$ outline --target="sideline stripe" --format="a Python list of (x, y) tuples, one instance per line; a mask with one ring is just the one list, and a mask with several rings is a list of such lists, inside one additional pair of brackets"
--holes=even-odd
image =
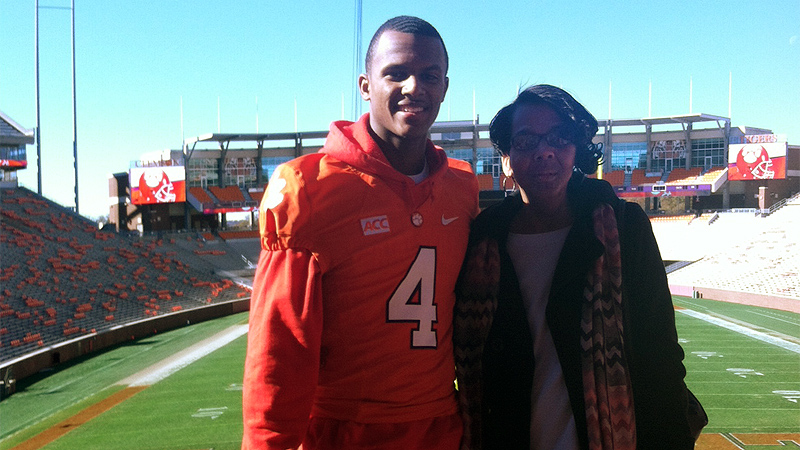
[(800, 354), (800, 345), (762, 332), (758, 331), (703, 313), (687, 309), (679, 309), (677, 312), (690, 316), (727, 329), (758, 340), (767, 343), (777, 346), (795, 353)]
[(126, 384), (132, 387), (139, 386), (148, 386), (161, 380), (218, 349), (228, 344), (248, 332), (248, 325), (241, 325), (231, 327), (211, 337), (197, 343), (154, 366), (124, 379), (116, 384)]
[(146, 388), (146, 386), (131, 388), (126, 388), (113, 394), (107, 398), (96, 403), (79, 412), (73, 416), (45, 430), (33, 437), (12, 448), (11, 450), (36, 450), (41, 448), (110, 409)]
[(248, 332), (249, 325), (240, 325), (231, 327), (191, 346), (183, 351), (176, 354), (174, 358), (169, 358), (154, 366), (124, 379), (116, 385), (128, 384), (129, 386), (90, 406), (71, 417), (10, 449), (11, 450), (37, 450), (48, 444), (105, 412), (156, 382), (169, 376), (182, 368), (224, 346)]

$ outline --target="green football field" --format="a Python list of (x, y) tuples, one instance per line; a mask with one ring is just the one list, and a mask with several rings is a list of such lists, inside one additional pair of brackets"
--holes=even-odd
[[(246, 336), (239, 337), (228, 344), (147, 387), (86, 422), (76, 419), (76, 415), (126, 390), (119, 382), (130, 375), (152, 366), (211, 336), (247, 321), (244, 313), (167, 332), (129, 343), (21, 382), (16, 393), (0, 403), (0, 449), (22, 448), (67, 449), (239, 449), (241, 436), (241, 385)], [(680, 339), (686, 353), (687, 384), (702, 402), (711, 419), (697, 448), (756, 450), (780, 448), (800, 448), (800, 429), (800, 315), (792, 313), (705, 300), (674, 297)], [(33, 446), (37, 439), (55, 431), (64, 434), (43, 447)]]

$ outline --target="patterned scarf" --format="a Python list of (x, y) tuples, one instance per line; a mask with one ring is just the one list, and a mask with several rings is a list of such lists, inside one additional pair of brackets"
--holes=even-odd
[(619, 237), (614, 211), (609, 205), (603, 204), (593, 212), (594, 233), (605, 247), (605, 253), (597, 260), (587, 276), (581, 322), (581, 337), (583, 380), (587, 424), (590, 450), (632, 450), (636, 448), (636, 439), (632, 389), (623, 347), (622, 270)]
[(482, 379), (482, 360), (483, 350), (498, 303), (500, 260), (498, 248), (496, 241), (487, 239), (472, 247), (467, 255), (461, 276), (454, 317), (454, 352), (458, 384), (460, 410), (464, 426), (461, 446), (461, 450), (482, 449), (482, 422), (481, 417), (483, 384)]

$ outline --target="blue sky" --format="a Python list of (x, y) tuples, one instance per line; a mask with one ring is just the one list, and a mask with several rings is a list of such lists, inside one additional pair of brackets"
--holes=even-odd
[[(567, 89), (599, 119), (609, 118), (609, 89), (613, 119), (700, 113), (728, 116), (730, 76), (732, 80), (731, 113), (734, 126), (766, 127), (800, 145), (800, 0), (752, 1), (687, 1), (653, 2), (631, 1), (475, 1), (448, 2), (363, 0), (363, 48), (382, 21), (399, 14), (417, 15), (431, 22), (443, 35), (450, 58), (450, 87), (438, 120), (471, 120), (474, 106), (481, 123), (487, 123), (498, 109), (512, 100), (519, 85), (550, 83)], [(326, 130), (333, 119), (352, 118), (354, 10), (355, 2), (240, 0), (235, 2), (174, 0), (156, 1), (76, 0), (77, 115), (81, 213), (93, 217), (108, 213), (108, 174), (127, 170), (130, 162), (149, 152), (180, 148), (182, 139), (219, 130), (223, 132), (256, 132), (256, 112), (260, 132), (294, 131), (296, 102), (299, 131)], [(40, 0), (40, 29), (40, 69), (43, 195), (65, 205), (74, 205), (72, 134), (70, 16), (68, 0)], [(34, 36), (34, 0), (0, 0), (0, 109), (28, 129), (36, 127)], [(36, 191), (36, 145), (28, 147), (29, 168), (20, 174), (20, 183)]]

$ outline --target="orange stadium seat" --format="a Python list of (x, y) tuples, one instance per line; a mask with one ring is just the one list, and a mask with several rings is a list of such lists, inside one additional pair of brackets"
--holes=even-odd
[(639, 186), (645, 184), (654, 184), (661, 180), (661, 175), (648, 177), (644, 169), (635, 169), (632, 171), (631, 184), (634, 186)]
[(704, 183), (710, 183), (717, 179), (727, 168), (725, 167), (715, 167), (717, 168), (712, 168), (708, 171), (700, 176), (699, 180)]
[(196, 199), (202, 203), (215, 203), (202, 187), (190, 187), (190, 194), (196, 198)]
[(209, 189), (213, 195), (223, 202), (244, 202), (245, 200), (243, 195), (240, 189), (236, 186), (230, 186), (223, 188), (215, 186), (211, 186)]
[(614, 171), (608, 172), (603, 174), (603, 178), (607, 181), (613, 186), (623, 186), (624, 184), (625, 175), (624, 171)]
[(694, 217), (694, 215), (688, 214), (683, 214), (679, 215), (667, 215), (651, 216), (650, 219), (651, 222), (684, 222), (688, 224)]
[(695, 178), (701, 174), (702, 168), (698, 167), (688, 169), (682, 168), (675, 168), (670, 172), (666, 181), (667, 183), (680, 182), (694, 181)]
[[(0, 316), (3, 325), (0, 334), (0, 362), (23, 356), (45, 346), (49, 346), (93, 332), (99, 332), (140, 319), (147, 308), (152, 316), (157, 316), (178, 306), (184, 311), (206, 304), (209, 297), (214, 302), (240, 298), (235, 291), (225, 292), (232, 286), (214, 274), (212, 263), (198, 259), (192, 251), (197, 245), (196, 240), (185, 243), (173, 238), (157, 239), (148, 235), (134, 238), (113, 233), (99, 233), (95, 223), (43, 198), (24, 188), (3, 189), (0, 205), (0, 239), (4, 252), (0, 261)], [(194, 195), (212, 201), (201, 188), (193, 188)], [(225, 250), (218, 248), (210, 251), (224, 258)], [(240, 263), (240, 256), (231, 254), (228, 260)], [(185, 285), (191, 277), (193, 286)]]
[(260, 238), (259, 230), (244, 230), (242, 231), (221, 231), (218, 233), (221, 238), (225, 240), (240, 239)]
[(477, 177), (478, 182), (480, 191), (489, 191), (494, 190), (494, 178), (492, 174), (478, 174)]
[(260, 204), (264, 194), (264, 191), (254, 191), (249, 193), (251, 198), (255, 201)]

